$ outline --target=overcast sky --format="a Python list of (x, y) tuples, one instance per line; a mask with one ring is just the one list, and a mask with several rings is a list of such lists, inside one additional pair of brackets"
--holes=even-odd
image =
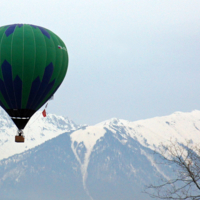
[(78, 124), (94, 124), (115, 117), (132, 121), (171, 114), (176, 111), (188, 112), (200, 108), (200, 0), (194, 0), (83, 0), (31, 0), (27, 1), (11, 0), (0, 2), (0, 26), (16, 23), (25, 23), (38, 25), (49, 29), (61, 37), (67, 47), (69, 55), (69, 67), (64, 82), (55, 95), (54, 101), (50, 101), (47, 111), (59, 115), (67, 116)]

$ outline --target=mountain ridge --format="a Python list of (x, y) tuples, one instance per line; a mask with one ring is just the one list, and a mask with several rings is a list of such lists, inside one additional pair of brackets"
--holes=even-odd
[(15, 154), (18, 154), (41, 144), (48, 140), (53, 138), (65, 132), (71, 132), (69, 131), (78, 129), (84, 126), (78, 125), (76, 125), (73, 121), (66, 117), (54, 115), (55, 114), (48, 114), (47, 117), (43, 117), (42, 112), (43, 111), (39, 111), (34, 114), (34, 115), (30, 120), (24, 130), (25, 142), (26, 143), (15, 143), (14, 138), (15, 140), (15, 136), (17, 133), (17, 128), (12, 121), (5, 111), (2, 109), (0, 109), (0, 153), (0, 160), (7, 158)]
[[(11, 156), (0, 161), (0, 192), (6, 200), (9, 194), (14, 193), (22, 188), (26, 190), (25, 194), (17, 193), (21, 200), (26, 199), (32, 194), (33, 199), (51, 200), (56, 199), (65, 199), (78, 200), (82, 199), (87, 200), (128, 200), (132, 199), (141, 200), (145, 199), (150, 200), (151, 198), (145, 194), (141, 193), (145, 184), (150, 184), (152, 180), (157, 180), (159, 176), (168, 179), (172, 175), (170, 166), (159, 166), (155, 160), (160, 161), (159, 152), (160, 143), (167, 145), (171, 138), (180, 144), (184, 144), (188, 140), (199, 143), (200, 139), (200, 111), (196, 110), (188, 113), (177, 112), (170, 115), (132, 122), (115, 118), (112, 118), (92, 126), (80, 126), (66, 120), (63, 117), (49, 114), (47, 119), (42, 118), (37, 128), (37, 134), (34, 141), (32, 140), (34, 132), (29, 136), (26, 132), (27, 145), (35, 142), (36, 146), (23, 149), (17, 155), (14, 151), (9, 153)], [(4, 130), (13, 130), (11, 126), (6, 128), (6, 123), (11, 124), (9, 121), (2, 121)], [(14, 136), (4, 132), (4, 138)], [(1, 147), (1, 154), (4, 154), (3, 148), (6, 148), (5, 144)], [(45, 141), (41, 142), (41, 138), (46, 136)], [(7, 142), (7, 145), (13, 147), (12, 143)], [(158, 155), (154, 155), (154, 151), (158, 151)], [(46, 192), (52, 194), (45, 197)], [(44, 195), (40, 192), (42, 187)], [(34, 191), (29, 187), (35, 187)], [(78, 186), (79, 193), (76, 192)], [(13, 200), (13, 196), (8, 198)], [(44, 136), (40, 136), (41, 132)]]

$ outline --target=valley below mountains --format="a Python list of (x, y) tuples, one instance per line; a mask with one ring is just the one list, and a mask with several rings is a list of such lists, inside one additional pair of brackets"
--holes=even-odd
[(166, 179), (171, 176), (172, 171), (171, 166), (165, 166), (157, 164), (160, 158), (154, 151), (158, 151), (159, 147), (162, 143), (167, 145), (171, 139), (175, 140), (182, 145), (187, 140), (200, 143), (200, 111), (196, 110), (189, 113), (176, 112), (168, 116), (159, 117), (131, 122), (124, 120), (113, 118), (92, 126), (84, 125), (77, 125), (72, 121), (65, 117), (48, 114), (46, 118), (43, 118), (40, 111), (36, 113), (25, 129), (25, 144), (19, 144), (14, 142), (14, 137), (17, 130), (12, 122), (4, 111), (0, 109), (0, 189), (1, 199), (6, 200), (62, 200), (66, 199), (73, 200), (150, 200), (151, 198), (143, 192), (145, 186), (156, 181), (161, 177)]

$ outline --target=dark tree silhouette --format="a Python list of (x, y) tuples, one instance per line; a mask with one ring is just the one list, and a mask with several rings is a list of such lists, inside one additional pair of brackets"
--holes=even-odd
[(174, 141), (170, 141), (170, 144), (166, 146), (162, 144), (160, 149), (161, 149), (159, 153), (161, 158), (163, 162), (158, 164), (165, 165), (170, 165), (173, 170), (173, 178), (161, 178), (159, 184), (153, 184), (146, 186), (145, 192), (149, 194), (151, 197), (159, 199), (169, 199), (190, 200), (188, 199), (195, 200), (200, 200), (200, 145), (195, 144), (190, 141), (186, 142), (186, 145), (182, 145)]

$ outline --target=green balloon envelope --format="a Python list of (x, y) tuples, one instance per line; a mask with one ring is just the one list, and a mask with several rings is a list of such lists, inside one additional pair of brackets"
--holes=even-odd
[(20, 24), (14, 24), (0, 27), (0, 104), (9, 115), (19, 129), (23, 129), (33, 114), (52, 97), (62, 82), (66, 74), (68, 66), (68, 55), (66, 47), (63, 41), (58, 36), (48, 29), (36, 25)]

